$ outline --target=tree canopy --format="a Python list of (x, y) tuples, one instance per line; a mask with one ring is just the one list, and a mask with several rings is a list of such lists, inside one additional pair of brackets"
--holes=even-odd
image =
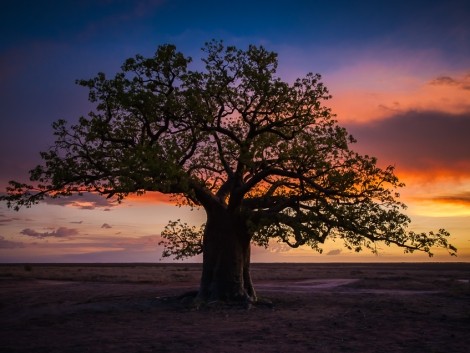
[[(331, 98), (319, 75), (310, 73), (290, 84), (277, 76), (278, 55), (254, 44), (243, 50), (213, 40), (203, 47), (203, 70), (190, 69), (192, 60), (176, 50), (174, 45), (160, 45), (152, 58), (138, 55), (125, 61), (120, 72), (110, 79), (103, 72), (89, 80), (78, 80), (79, 84), (89, 89), (89, 99), (97, 108), (70, 126), (64, 119), (53, 123), (55, 143), (49, 150), (41, 153), (44, 163), (30, 171), (30, 184), (11, 181), (6, 199), (11, 207), (31, 206), (46, 197), (62, 197), (77, 193), (92, 192), (121, 200), (130, 194), (154, 191), (174, 195), (180, 203), (204, 208), (208, 214), (217, 208), (242, 220), (244, 230), (252, 243), (267, 246), (272, 238), (294, 247), (308, 245), (319, 251), (327, 238), (341, 239), (347, 248), (357, 251), (367, 248), (376, 253), (376, 242), (402, 247), (406, 252), (423, 251), (431, 255), (433, 247), (443, 247), (453, 254), (457, 251), (447, 240), (449, 233), (442, 228), (436, 232), (418, 233), (409, 230), (410, 220), (404, 213), (405, 206), (399, 199), (398, 190), (403, 186), (394, 173), (394, 167), (380, 168), (375, 158), (356, 153), (351, 148), (355, 141), (337, 121), (325, 102)], [(188, 256), (205, 250), (203, 245), (204, 229), (192, 228), (182, 223), (171, 222), (163, 233), (166, 251), (163, 255)]]

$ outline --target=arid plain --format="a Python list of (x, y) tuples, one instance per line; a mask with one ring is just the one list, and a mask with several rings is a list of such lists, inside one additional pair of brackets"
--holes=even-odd
[(282, 264), (252, 264), (252, 272), (257, 291), (265, 304), (248, 307), (214, 304), (197, 309), (178, 297), (197, 288), (201, 264), (30, 264), (0, 265), (0, 352), (9, 352), (290, 352), (468, 352), (470, 345), (470, 263)]

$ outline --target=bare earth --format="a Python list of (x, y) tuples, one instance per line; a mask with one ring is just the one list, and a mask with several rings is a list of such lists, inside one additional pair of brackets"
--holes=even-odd
[(200, 265), (194, 264), (26, 265), (0, 265), (0, 352), (127, 352), (363, 352), (470, 352), (470, 263), (430, 263), (426, 264), (253, 264), (253, 277), (260, 297), (270, 299), (274, 305), (262, 305), (250, 308), (213, 305), (196, 310), (177, 297), (186, 292), (197, 288)]

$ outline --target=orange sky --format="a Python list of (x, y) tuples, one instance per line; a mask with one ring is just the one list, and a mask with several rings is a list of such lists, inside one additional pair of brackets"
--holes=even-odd
[[(452, 242), (459, 247), (459, 256), (454, 259), (438, 251), (432, 260), (423, 254), (403, 255), (401, 249), (382, 247), (378, 257), (369, 253), (354, 254), (343, 249), (341, 243), (327, 242), (322, 256), (306, 248), (293, 250), (284, 245), (273, 242), (269, 250), (254, 248), (253, 261), (470, 261), (470, 167), (470, 162), (465, 153), (454, 158), (446, 152), (443, 156), (431, 153), (435, 144), (452, 143), (453, 136), (441, 136), (440, 141), (428, 136), (414, 136), (416, 132), (427, 130), (423, 127), (417, 129), (405, 119), (418, 119), (420, 112), (436, 111), (435, 105), (440, 101), (447, 103), (440, 106), (435, 124), (459, 123), (462, 106), (470, 102), (465, 93), (468, 77), (464, 74), (449, 76), (445, 79), (407, 77), (398, 72), (389, 72), (382, 68), (383, 77), (400, 77), (400, 81), (414, 83), (392, 91), (386, 82), (380, 86), (369, 82), (375, 89), (358, 91), (336, 83), (334, 76), (328, 79), (334, 95), (331, 105), (340, 122), (359, 134), (357, 147), (361, 152), (379, 156), (379, 165), (396, 164), (399, 177), (408, 185), (401, 193), (403, 201), (409, 206), (407, 212), (413, 220), (412, 229), (423, 231), (435, 230), (444, 227), (452, 233)], [(11, 242), (10, 247), (4, 247), (0, 252), (5, 260), (28, 257), (33, 260), (112, 261), (155, 261), (159, 259), (158, 234), (168, 221), (180, 218), (194, 225), (204, 222), (204, 211), (175, 207), (168, 196), (155, 193), (148, 193), (143, 196), (131, 196), (121, 205), (109, 204), (102, 198), (70, 199), (65, 206), (62, 200), (55, 205), (42, 205), (19, 213), (3, 210), (3, 229), (14, 225), (18, 234), (28, 228), (39, 234), (58, 232), (59, 226), (65, 234), (40, 238), (24, 234), (3, 238), (3, 242)], [(361, 77), (364, 73), (355, 66), (341, 72), (341, 77)], [(382, 109), (389, 102), (396, 102), (397, 111)], [(377, 100), (365, 99), (369, 94), (375, 96)], [(411, 161), (406, 152), (408, 148), (412, 156)], [(379, 75), (374, 77), (379, 82), (383, 81)], [(411, 131), (411, 137), (401, 130)], [(377, 141), (366, 134), (377, 136)], [(416, 116), (406, 117), (412, 111)], [(360, 107), (360, 120), (356, 115)]]
[[(244, 48), (249, 44), (261, 44), (279, 53), (279, 75), (288, 82), (311, 71), (320, 73), (334, 98), (328, 102), (339, 120), (359, 141), (355, 147), (361, 153), (378, 156), (380, 166), (395, 165), (397, 175), (408, 185), (400, 192), (415, 231), (426, 231), (446, 228), (452, 235), (451, 242), (459, 248), (457, 259), (438, 253), (431, 260), (421, 254), (403, 255), (402, 249), (381, 247), (379, 257), (368, 253), (351, 254), (338, 242), (328, 242), (322, 255), (305, 248), (293, 250), (275, 242), (269, 250), (254, 248), (253, 261), (470, 261), (470, 70), (470, 5), (466, 0), (373, 2), (367, 1), (296, 2), (272, 2), (268, 7), (259, 2), (230, 2), (231, 12), (224, 5), (215, 7), (208, 1), (192, 2), (172, 1), (112, 2), (83, 2), (80, 7), (67, 2), (34, 2), (26, 9), (13, 2), (6, 4), (0, 19), (1, 32), (5, 34), (0, 42), (0, 185), (3, 189), (9, 179), (25, 180), (28, 170), (39, 162), (38, 152), (47, 149), (53, 142), (51, 123), (60, 118), (71, 120), (88, 113), (87, 92), (73, 84), (76, 78), (92, 78), (99, 70), (111, 73), (117, 70), (124, 59), (139, 53), (150, 56), (158, 44), (173, 43), (197, 62), (202, 44), (214, 37)], [(131, 197), (119, 206), (95, 195), (51, 201), (17, 213), (0, 204), (0, 262), (158, 262), (162, 250), (157, 245), (160, 232), (169, 220), (179, 219), (197, 226), (204, 221), (204, 211), (173, 206), (166, 195), (148, 194), (141, 197)]]

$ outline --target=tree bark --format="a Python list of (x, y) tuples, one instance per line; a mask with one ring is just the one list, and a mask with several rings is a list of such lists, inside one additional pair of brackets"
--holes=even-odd
[(239, 215), (223, 210), (215, 210), (207, 211), (207, 220), (203, 242), (203, 266), (200, 287), (198, 295), (198, 300), (205, 301), (247, 301), (252, 302), (256, 301), (256, 294), (252, 284), (250, 273), (250, 238), (245, 225), (242, 219)]

